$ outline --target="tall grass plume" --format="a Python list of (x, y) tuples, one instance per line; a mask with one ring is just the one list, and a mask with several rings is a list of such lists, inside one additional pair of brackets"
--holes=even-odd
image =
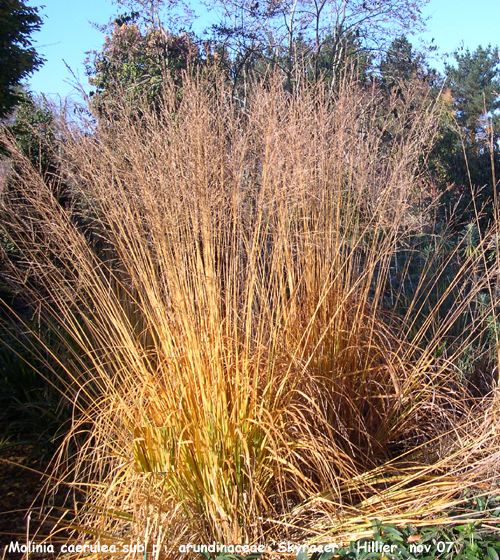
[[(439, 513), (463, 486), (488, 481), (498, 470), (498, 390), (476, 404), (466, 384), (459, 381), (458, 363), (465, 350), (494, 329), (497, 264), (490, 259), (495, 230), (478, 238), (473, 251), (465, 253), (460, 242), (443, 262), (437, 249), (421, 264), (420, 281), (410, 282), (410, 255), (405, 264), (400, 258), (432, 218), (419, 189), (422, 157), (432, 144), (438, 110), (417, 90), (410, 90), (381, 109), (378, 91), (346, 78), (333, 97), (321, 85), (305, 87), (292, 96), (275, 81), (255, 83), (243, 108), (235, 102), (224, 82), (186, 76), (181, 91), (169, 85), (154, 110), (144, 106), (139, 113), (114, 99), (112, 112), (89, 123), (90, 130), (67, 125), (60, 135), (60, 180), (68, 194), (62, 204), (56, 181), (42, 177), (11, 144), (14, 172), (1, 194), (2, 229), (12, 245), (3, 275), (26, 299), (40, 320), (39, 341), (47, 328), (59, 342), (46, 347), (45, 363), (57, 372), (73, 410), (73, 427), (57, 457), (70, 465), (61, 481), (81, 490), (84, 499), (75, 506), (73, 526), (77, 538), (90, 534), (126, 542), (163, 542), (170, 551), (183, 542), (267, 543), (285, 538), (301, 540), (350, 531), (371, 516), (402, 520)], [(139, 472), (138, 456), (151, 471), (157, 470), (148, 458), (161, 456), (162, 474)], [(456, 274), (439, 289), (450, 261), (457, 263)]]

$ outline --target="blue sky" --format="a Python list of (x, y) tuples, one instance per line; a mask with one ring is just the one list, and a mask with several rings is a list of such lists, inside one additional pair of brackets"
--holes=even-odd
[[(105, 24), (111, 16), (119, 12), (119, 6), (113, 5), (107, 0), (27, 0), (29, 6), (46, 6), (39, 12), (43, 15), (44, 21), (41, 31), (33, 36), (36, 48), (47, 60), (44, 66), (30, 78), (29, 83), (32, 90), (52, 96), (73, 97), (77, 95), (70, 82), (72, 78), (63, 61), (68, 64), (78, 77), (81, 83), (87, 85), (87, 80), (84, 70), (85, 50), (100, 49), (103, 43), (103, 34), (92, 27), (90, 22)], [(455, 50), (463, 43), (464, 47), (473, 50), (479, 45), (485, 46), (490, 43), (494, 45), (500, 45), (500, 0), (430, 0), (424, 10), (424, 15), (430, 18), (427, 24), (428, 30), (422, 38), (429, 40), (434, 37), (434, 43), (439, 49), (433, 65), (439, 69), (443, 68), (442, 56)], [(207, 19), (198, 21), (196, 32), (208, 26)]]

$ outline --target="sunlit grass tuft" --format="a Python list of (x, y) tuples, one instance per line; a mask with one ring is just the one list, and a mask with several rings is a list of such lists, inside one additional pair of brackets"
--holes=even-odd
[[(447, 255), (459, 263), (454, 276), (442, 290), (435, 290), (448, 262), (414, 286), (404, 282), (410, 267), (402, 268), (399, 288), (392, 279), (399, 252), (408, 247), (418, 223), (429, 219), (421, 207), (417, 173), (421, 154), (431, 145), (436, 119), (425, 98), (396, 99), (398, 118), (389, 106), (381, 117), (378, 96), (346, 78), (334, 100), (319, 85), (290, 96), (275, 82), (254, 86), (244, 109), (235, 106), (226, 85), (185, 77), (181, 102), (176, 90), (167, 88), (160, 113), (143, 108), (140, 122), (125, 104), (118, 114), (100, 118), (90, 135), (68, 126), (61, 140), (62, 178), (72, 191), (72, 203), (61, 207), (52, 190), (18, 153), (14, 155), (18, 171), (2, 194), (4, 229), (14, 246), (7, 276), (39, 313), (40, 324), (55, 324), (60, 344), (47, 347), (46, 364), (62, 374), (66, 396), (74, 405), (73, 430), (60, 452), (61, 461), (77, 435), (78, 447), (65, 481), (85, 492), (86, 500), (75, 511), (77, 530), (130, 542), (163, 542), (171, 549), (181, 542), (257, 542), (348, 533), (370, 516), (399, 521), (439, 513), (463, 487), (493, 478), (498, 450), (498, 430), (491, 419), (498, 409), (497, 393), (475, 406), (455, 367), (460, 356), (490, 326), (496, 300), (496, 265), (488, 260), (489, 234), (477, 240), (476, 249), (464, 255), (460, 244)], [(441, 347), (464, 318), (471, 327), (462, 331), (444, 355)], [(476, 312), (475, 299), (488, 292), (488, 313)]]

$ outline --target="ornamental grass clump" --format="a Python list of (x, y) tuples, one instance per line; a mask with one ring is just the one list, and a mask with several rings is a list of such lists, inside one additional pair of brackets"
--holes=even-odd
[[(1, 210), (4, 232), (12, 242), (5, 275), (37, 313), (40, 329), (34, 333), (43, 344), (45, 328), (58, 340), (45, 348), (45, 361), (58, 375), (74, 411), (72, 429), (58, 455), (58, 465), (69, 465), (59, 480), (79, 490), (83, 498), (74, 505), (73, 536), (160, 544), (173, 552), (182, 542), (261, 543), (353, 531), (369, 516), (402, 519), (439, 512), (462, 486), (493, 475), (499, 440), (490, 416), (472, 416), (468, 390), (457, 381), (455, 364), (461, 351), (489, 326), (485, 313), (474, 315), (473, 302), (478, 293), (488, 292), (494, 313), (496, 266), (485, 257), (492, 240), (484, 235), (430, 311), (425, 303), (430, 285), (419, 284), (409, 304), (391, 280), (398, 252), (426, 216), (418, 186), (421, 156), (432, 143), (437, 109), (417, 92), (394, 98), (382, 112), (378, 93), (346, 77), (333, 97), (320, 85), (307, 86), (290, 96), (275, 79), (253, 85), (244, 106), (236, 104), (224, 82), (186, 75), (181, 89), (167, 84), (160, 102), (137, 109), (113, 99), (112, 109), (84, 127), (66, 126), (60, 135), (60, 179), (71, 198), (61, 205), (53, 182), (45, 181), (11, 144), (15, 172), (2, 194)], [(473, 324), (445, 357), (437, 351), (460, 318), (471, 312)], [(443, 317), (442, 304), (452, 294), (453, 303)], [(498, 407), (497, 396), (482, 405)]]

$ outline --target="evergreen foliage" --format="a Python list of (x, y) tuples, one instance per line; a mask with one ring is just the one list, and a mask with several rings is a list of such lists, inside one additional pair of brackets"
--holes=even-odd
[(17, 143), (24, 153), (35, 167), (43, 174), (54, 172), (56, 167), (53, 154), (56, 145), (54, 131), (54, 115), (45, 98), (36, 99), (31, 92), (24, 92), (17, 107), (14, 122), (9, 128), (14, 135)]
[(141, 28), (137, 22), (137, 11), (127, 16), (120, 16), (113, 25), (110, 34), (106, 35), (102, 52), (88, 52), (87, 69), (90, 83), (96, 90), (91, 94), (96, 96), (97, 104), (111, 99), (118, 89), (126, 91), (131, 100), (137, 101), (140, 95), (145, 94), (151, 102), (158, 96), (165, 78), (168, 74), (178, 84), (181, 72), (198, 59), (199, 51), (197, 46), (187, 33), (177, 36), (164, 30), (161, 26), (157, 28), (152, 26)]
[[(477, 212), (482, 213), (482, 224), (490, 221), (493, 213), (494, 185), (494, 177), (499, 175), (500, 157), (498, 142), (500, 130), (500, 122), (496, 112), (500, 107), (500, 71), (498, 59), (498, 48), (479, 46), (473, 53), (468, 50), (454, 52), (456, 66), (446, 65), (446, 88), (443, 98), (444, 110), (436, 144), (430, 158), (430, 165), (443, 193), (443, 212), (455, 209), (456, 218), (462, 227), (473, 219)], [(473, 191), (477, 194), (474, 198), (475, 206), (471, 204)]]
[(0, 5), (0, 117), (5, 117), (21, 99), (21, 94), (14, 89), (18, 84), (44, 63), (43, 59), (32, 46), (31, 35), (40, 29), (42, 21), (38, 13), (38, 8), (26, 6), (24, 0), (1, 0)]
[(380, 72), (382, 80), (384, 86), (390, 89), (394, 86), (409, 82), (413, 79), (419, 77), (427, 76), (431, 73), (426, 67), (423, 55), (415, 52), (412, 45), (406, 36), (403, 35), (393, 40), (380, 64)]
[(446, 73), (451, 91), (455, 102), (457, 122), (467, 134), (471, 147), (476, 150), (480, 149), (481, 144), (487, 143), (487, 137), (488, 127), (492, 125), (498, 131), (498, 117), (493, 114), (500, 106), (500, 77), (499, 54), (498, 48), (486, 47), (479, 46), (473, 54), (467, 48), (463, 54), (458, 51), (455, 52), (456, 66), (446, 65)]

